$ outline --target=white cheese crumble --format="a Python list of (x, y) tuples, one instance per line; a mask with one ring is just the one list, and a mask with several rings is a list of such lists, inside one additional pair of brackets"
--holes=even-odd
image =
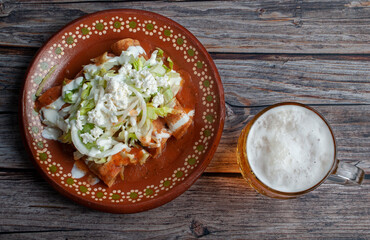
[(167, 88), (169, 85), (169, 81), (168, 83), (169, 77), (166, 75), (162, 76), (164, 77), (158, 77), (158, 76), (155, 78), (157, 82), (158, 87), (162, 87)]
[(81, 137), (84, 144), (91, 143), (95, 141), (96, 139), (89, 133), (84, 133), (79, 135), (81, 136)]
[(95, 124), (96, 125), (100, 126), (104, 126), (106, 123), (106, 118), (104, 113), (98, 109), (98, 106), (96, 106), (96, 108), (92, 110), (88, 113), (88, 121)]
[(95, 141), (103, 134), (103, 130), (97, 126), (90, 131), (90, 133), (84, 133), (80, 135), (82, 139), (85, 144), (89, 143), (93, 143)]
[(158, 94), (153, 97), (152, 102), (153, 106), (157, 108), (158, 106), (163, 104), (164, 103), (164, 99), (163, 94), (158, 93)]
[(95, 128), (91, 130), (91, 135), (96, 139), (102, 135), (103, 134), (103, 130), (101, 128), (97, 127), (95, 127)]

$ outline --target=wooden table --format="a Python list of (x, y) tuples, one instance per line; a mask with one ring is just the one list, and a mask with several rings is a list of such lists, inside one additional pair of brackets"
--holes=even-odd
[[(130, 2), (123, 1), (111, 2), (88, 0), (30, 0), (0, 0), (0, 207), (0, 239), (73, 239), (80, 238), (103, 239), (142, 239), (146, 238), (183, 239), (201, 237), (206, 239), (255, 238), (332, 238), (361, 239), (370, 238), (370, 38), (370, 2), (345, 0), (218, 1)], [(199, 180), (185, 193), (173, 201), (156, 209), (132, 215), (118, 215), (99, 212), (82, 207), (60, 195), (45, 182), (35, 170), (22, 145), (18, 123), (18, 98), (26, 69), (35, 53), (50, 36), (70, 21), (88, 13), (111, 8), (133, 8), (153, 11), (173, 19), (191, 31), (204, 45), (212, 56), (218, 68), (224, 85), (227, 111), (226, 123), (220, 145), (209, 167)], [(366, 174), (363, 186), (343, 186), (327, 182), (311, 193), (294, 200), (280, 200), (270, 199), (258, 194), (248, 186), (239, 173), (235, 153), (238, 136), (242, 128), (255, 114), (266, 106), (283, 101), (298, 101), (313, 106), (325, 116), (331, 124), (337, 138), (339, 158), (363, 168)]]

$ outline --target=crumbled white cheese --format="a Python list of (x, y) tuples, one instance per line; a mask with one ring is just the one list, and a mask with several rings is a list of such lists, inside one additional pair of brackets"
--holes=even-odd
[(145, 93), (149, 94), (153, 94), (157, 93), (158, 89), (157, 82), (151, 73), (150, 73), (144, 78), (143, 82), (143, 86)]
[(84, 118), (80, 115), (80, 111), (77, 111), (76, 122), (76, 126), (78, 130), (82, 130), (83, 128), (84, 123), (83, 122)]
[(81, 137), (84, 144), (91, 143), (95, 141), (96, 139), (89, 133), (82, 133), (84, 134), (80, 134), (80, 138)]
[(157, 108), (158, 106), (163, 104), (164, 103), (164, 99), (163, 94), (158, 93), (158, 94), (153, 97), (152, 102), (153, 106)]
[(147, 69), (143, 69), (139, 71), (133, 71), (133, 76), (132, 81), (135, 85), (136, 88), (140, 88), (144, 93), (150, 95), (154, 94), (158, 91), (158, 87), (157, 82), (152, 73), (150, 73)]
[(165, 88), (169, 86), (169, 81), (168, 83), (169, 77), (166, 75), (162, 76), (164, 77), (158, 77), (160, 76), (155, 77), (155, 78), (157, 82), (158, 87), (163, 87)]
[(95, 128), (91, 130), (91, 135), (96, 139), (102, 135), (103, 134), (103, 130), (102, 129), (98, 127), (93, 127)]
[(99, 138), (96, 142), (99, 147), (105, 149), (103, 150), (110, 149), (112, 147), (113, 143), (112, 138), (110, 137), (108, 138)]
[(88, 116), (88, 121), (95, 124), (95, 125), (100, 126), (104, 126), (106, 123), (106, 118), (103, 113), (98, 107), (97, 105), (94, 110), (89, 111)]
[(91, 133), (86, 133), (80, 134), (80, 135), (82, 139), (83, 143), (88, 144), (86, 143), (91, 143), (95, 141), (103, 134), (103, 130), (102, 129), (98, 127), (94, 127), (90, 132)]
[(119, 75), (116, 76), (107, 80), (107, 85), (105, 92), (110, 93), (105, 95), (104, 98), (112, 102), (115, 105), (113, 109), (113, 105), (107, 108), (113, 111), (117, 111), (117, 109), (121, 110), (122, 109), (126, 109), (128, 106), (129, 101), (129, 97), (132, 93), (128, 88), (127, 84), (123, 81), (123, 76)]
[(105, 94), (102, 100), (103, 103), (106, 108), (109, 112), (113, 112), (117, 111), (117, 108), (114, 103), (112, 99), (113, 99), (113, 94), (107, 93), (109, 94)]
[(123, 65), (119, 70), (119, 72), (118, 70), (119, 75), (124, 76), (129, 76), (131, 74), (132, 66), (131, 64), (127, 63)]

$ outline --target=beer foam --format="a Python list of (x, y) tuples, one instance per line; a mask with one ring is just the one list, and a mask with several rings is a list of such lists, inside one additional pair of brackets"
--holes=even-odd
[(249, 164), (256, 177), (263, 183), (269, 187), (278, 191), (285, 192), (298, 192), (306, 190), (314, 186), (318, 183), (327, 175), (331, 168), (334, 161), (335, 152), (334, 141), (331, 133), (325, 122), (314, 112), (304, 107), (293, 105), (283, 105), (270, 109), (258, 118), (251, 128), (247, 140), (246, 147)]

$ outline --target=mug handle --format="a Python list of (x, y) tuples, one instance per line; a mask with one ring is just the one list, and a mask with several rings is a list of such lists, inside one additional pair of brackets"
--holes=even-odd
[(365, 174), (363, 169), (359, 168), (356, 166), (338, 160), (338, 163), (336, 167), (332, 173), (328, 178), (328, 179), (340, 184), (349, 184), (347, 183), (361, 184), (364, 178)]

